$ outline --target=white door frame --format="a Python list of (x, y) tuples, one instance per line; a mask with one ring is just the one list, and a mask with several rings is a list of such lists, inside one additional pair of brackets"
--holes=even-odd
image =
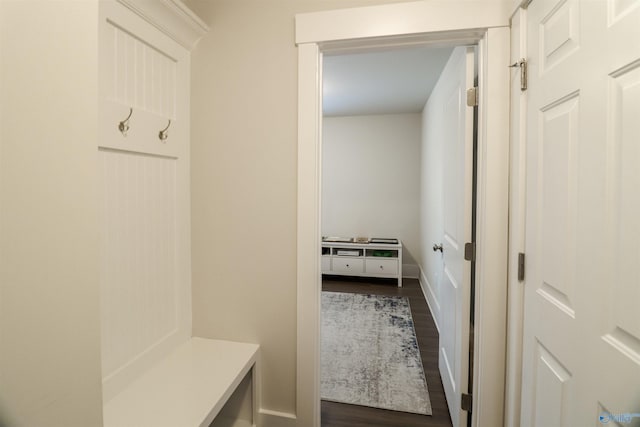
[(298, 46), (298, 186), (297, 265), (297, 426), (320, 427), (320, 345), (319, 340), (321, 277), (319, 264), (321, 239), (320, 216), (322, 92), (322, 53), (331, 50), (403, 45), (421, 43), (479, 43), (479, 77), (480, 95), (478, 141), (475, 327), (473, 407), (472, 426), (503, 425), (506, 341), (509, 147), (509, 12), (506, 2), (482, 1), (473, 2), (463, 1), (431, 2), (421, 1), (369, 7), (302, 14), (296, 16), (296, 42)]

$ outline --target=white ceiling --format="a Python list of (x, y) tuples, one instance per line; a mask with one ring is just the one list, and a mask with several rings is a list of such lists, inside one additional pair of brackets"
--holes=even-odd
[(342, 116), (353, 115), (414, 113), (421, 112), (451, 53), (453, 48), (415, 47), (373, 52), (325, 56), (323, 60), (323, 115), (328, 116)]

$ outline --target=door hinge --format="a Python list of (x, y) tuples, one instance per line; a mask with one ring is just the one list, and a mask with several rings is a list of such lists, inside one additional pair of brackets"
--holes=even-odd
[(468, 261), (475, 261), (476, 259), (476, 246), (475, 242), (471, 242), (469, 243), (465, 243), (464, 250), (464, 259)]
[(520, 71), (520, 85), (521, 91), (523, 91), (527, 90), (527, 63), (526, 59), (523, 58), (508, 67), (513, 68), (519, 67)]
[(467, 97), (467, 106), (472, 107), (478, 106), (479, 98), (478, 91), (478, 87), (475, 87), (468, 89), (466, 93)]
[(524, 281), (525, 275), (525, 254), (523, 253), (519, 253), (518, 256), (518, 262), (517, 279), (520, 281)]
[(468, 412), (472, 412), (472, 395), (470, 394), (463, 393), (461, 396), (461, 409)]

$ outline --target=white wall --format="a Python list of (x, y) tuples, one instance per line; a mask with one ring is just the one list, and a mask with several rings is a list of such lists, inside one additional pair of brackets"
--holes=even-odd
[(443, 80), (447, 76), (441, 75), (440, 79), (436, 85), (422, 112), (421, 186), (420, 191), (421, 195), (420, 202), (421, 258), (419, 263), (421, 270), (421, 282), (437, 326), (440, 318), (439, 289), (442, 272), (442, 252), (436, 252), (431, 249), (435, 243), (442, 244), (444, 225), (442, 203), (443, 170), (442, 163), (444, 153), (442, 143), (445, 139), (443, 135), (444, 130), (443, 107), (444, 103)]
[(255, 342), (262, 345), (263, 372), (262, 391), (264, 408), (276, 415), (278, 426), (288, 425), (285, 416), (296, 413), (296, 338), (297, 292), (296, 285), (297, 234), (297, 50), (294, 40), (294, 17), (296, 13), (394, 2), (389, 0), (187, 0), (188, 4), (211, 28), (192, 53), (192, 164), (192, 231), (193, 329), (195, 335), (233, 340)]
[(97, 153), (95, 140), (97, 133), (97, 1), (0, 1), (0, 332), (0, 425), (81, 427), (102, 425), (100, 346), (99, 272), (97, 194)]
[(416, 265), (419, 258), (419, 224), (421, 114), (393, 114), (343, 117), (324, 117), (323, 122), (322, 187), (322, 234), (328, 236), (399, 237), (404, 243), (404, 264)]

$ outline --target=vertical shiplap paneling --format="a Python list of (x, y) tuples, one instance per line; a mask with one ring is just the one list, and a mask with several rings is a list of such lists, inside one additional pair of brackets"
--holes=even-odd
[[(103, 381), (103, 398), (108, 401), (145, 370), (191, 334), (189, 238), (188, 232), (189, 208), (184, 195), (188, 193), (188, 159), (186, 123), (177, 121), (175, 115), (188, 110), (188, 92), (178, 92), (188, 80), (188, 57), (182, 48), (114, 2), (103, 2), (105, 17), (101, 31), (105, 35), (101, 47), (101, 119), (102, 131), (98, 146), (102, 179), (102, 253), (101, 294)], [(126, 136), (120, 133), (117, 124), (127, 116), (129, 108), (133, 109)], [(164, 143), (158, 139), (158, 132), (166, 126), (168, 118), (172, 120), (169, 140)]]
[(109, 376), (170, 335), (177, 329), (178, 299), (178, 284), (176, 272), (176, 159), (108, 150), (100, 150), (103, 184), (103, 220), (105, 225), (102, 247), (101, 307), (102, 317), (103, 375)]
[(153, 105), (153, 74), (154, 70), (153, 63), (153, 56), (154, 50), (149, 46), (145, 44), (143, 47), (144, 57), (144, 61), (145, 67), (142, 79), (143, 79), (144, 94), (143, 99), (143, 107), (147, 112), (152, 110), (151, 106)]
[(167, 84), (168, 103), (167, 106), (166, 115), (170, 117), (176, 118), (177, 87), (177, 66), (173, 66), (169, 68), (169, 80)]
[(107, 97), (128, 106), (175, 120), (176, 85), (177, 65), (175, 60), (146, 43), (118, 27), (111, 24), (114, 34), (114, 85)]
[(153, 102), (150, 109), (154, 112), (160, 112), (162, 108), (161, 107), (163, 94), (162, 83), (162, 77), (164, 69), (163, 64), (162, 58), (157, 55), (153, 55), (152, 57), (154, 69), (152, 84)]
[(135, 43), (135, 84), (135, 105), (142, 106), (144, 109), (145, 103), (144, 91), (145, 89), (145, 82), (144, 78), (145, 74), (145, 51), (146, 45), (140, 42)]
[(125, 90), (126, 88), (126, 73), (127, 75), (125, 54), (126, 50), (126, 34), (116, 27), (113, 27), (115, 35), (114, 52), (114, 66), (113, 70), (115, 75), (114, 82), (113, 93), (108, 94), (110, 97), (125, 104), (130, 104), (127, 99)]
[(126, 74), (125, 78), (126, 82), (125, 91), (125, 96), (128, 104), (138, 107), (135, 97), (136, 92), (135, 89), (137, 81), (136, 76), (136, 59), (135, 57), (137, 40), (125, 33), (124, 36), (125, 44), (124, 61), (125, 59), (124, 66)]

